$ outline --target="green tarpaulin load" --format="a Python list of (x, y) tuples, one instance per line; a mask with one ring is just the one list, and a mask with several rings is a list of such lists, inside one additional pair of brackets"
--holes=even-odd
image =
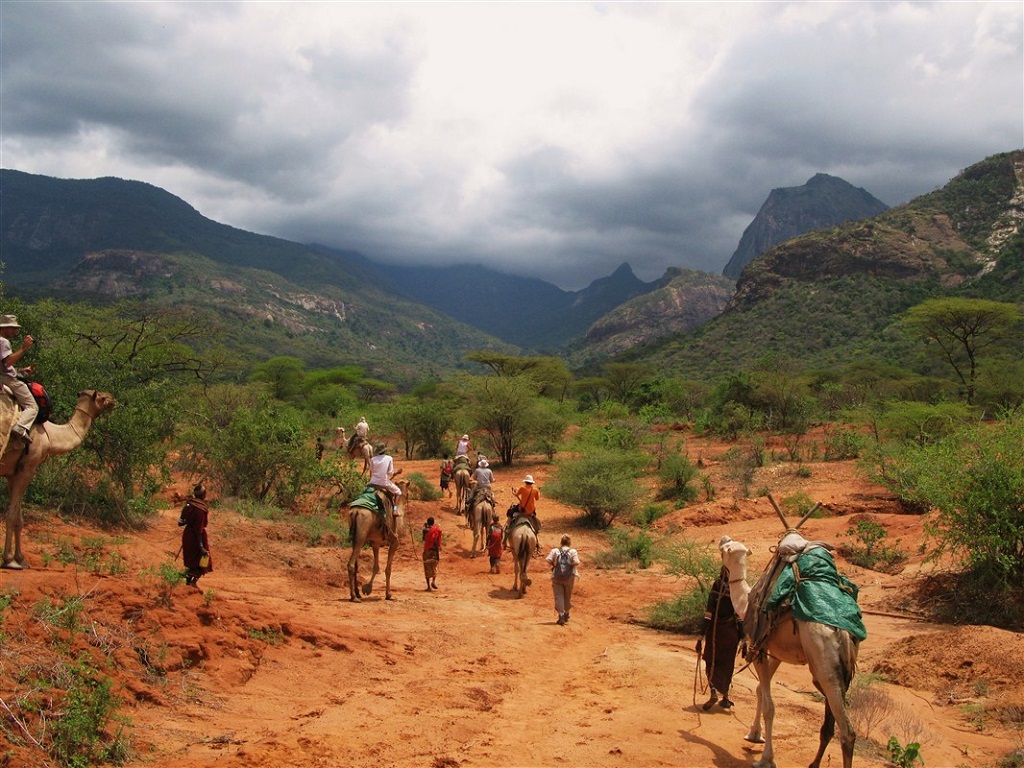
[(812, 546), (796, 557), (795, 561), (784, 565), (770, 596), (762, 609), (767, 612), (775, 610), (788, 600), (792, 607), (793, 617), (799, 620), (819, 623), (846, 630), (859, 640), (865, 640), (867, 634), (857, 602), (858, 588), (853, 582), (838, 573), (833, 557), (827, 549), (821, 546)]

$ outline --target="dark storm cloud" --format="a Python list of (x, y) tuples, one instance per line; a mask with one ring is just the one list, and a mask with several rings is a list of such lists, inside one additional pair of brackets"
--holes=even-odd
[(478, 263), (579, 288), (628, 261), (643, 280), (657, 279), (670, 265), (720, 271), (771, 188), (801, 185), (818, 171), (837, 175), (890, 204), (905, 202), (944, 183), (960, 169), (990, 154), (1024, 146), (1024, 16), (1019, 3), (688, 3), (646, 4), (20, 3), (0, 3), (0, 148), (4, 167), (63, 177), (122, 176), (161, 185), (218, 221), (295, 240), (361, 250), (372, 258), (397, 263)]

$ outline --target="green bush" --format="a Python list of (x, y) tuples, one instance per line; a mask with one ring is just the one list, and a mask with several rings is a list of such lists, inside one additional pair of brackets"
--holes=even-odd
[(858, 458), (867, 444), (868, 440), (865, 436), (847, 427), (840, 426), (826, 428), (823, 440), (823, 460), (828, 461), (838, 461)]
[(632, 516), (631, 522), (635, 525), (642, 527), (648, 527), (654, 522), (667, 514), (671, 511), (667, 504), (647, 503), (638, 509)]
[(611, 450), (607, 448), (589, 447), (574, 457), (560, 462), (556, 476), (546, 484), (546, 492), (552, 499), (583, 508), (585, 522), (601, 528), (607, 528), (620, 513), (631, 514), (644, 492), (638, 481), (647, 457), (638, 451)]
[(435, 501), (441, 498), (442, 494), (438, 485), (430, 481), (421, 473), (411, 473), (408, 477), (410, 498), (429, 501)]
[(124, 762), (128, 755), (128, 747), (125, 734), (126, 721), (122, 719), (113, 736), (109, 736), (109, 726), (122, 702), (112, 691), (112, 681), (92, 667), (88, 659), (80, 657), (76, 662), (66, 667), (65, 694), (60, 716), (52, 721), (49, 728), (50, 753), (60, 764), (69, 768), (89, 768), (103, 762)]
[(885, 545), (880, 542), (888, 536), (887, 528), (866, 516), (851, 520), (846, 533), (857, 540), (860, 545), (845, 545), (840, 548), (841, 553), (855, 565), (873, 570), (885, 572), (895, 572), (907, 558), (907, 553), (896, 547)]
[(1019, 415), (999, 424), (979, 424), (965, 427), (932, 443), (922, 444), (913, 443), (883, 446), (876, 460), (876, 477), (900, 498), (920, 507), (938, 509), (938, 515), (932, 530), (938, 543), (935, 553), (948, 551), (960, 556), (981, 585), (996, 589), (1024, 587), (1024, 416)]
[(642, 530), (634, 533), (624, 530), (612, 530), (611, 535), (612, 551), (616, 553), (621, 557), (623, 562), (634, 562), (642, 569), (649, 568), (653, 562), (654, 558), (653, 552), (654, 546), (653, 540), (647, 532)]
[(916, 742), (910, 743), (904, 746), (900, 744), (899, 740), (896, 736), (892, 736), (887, 745), (887, 750), (889, 757), (891, 763), (898, 768), (913, 768), (914, 764), (919, 763), (924, 766), (924, 760), (920, 753), (920, 744)]
[(645, 626), (662, 630), (690, 634), (699, 633), (707, 603), (707, 594), (695, 589), (683, 593), (672, 599), (656, 603), (649, 609), (643, 622)]
[(665, 456), (657, 472), (661, 485), (660, 498), (686, 503), (697, 498), (699, 491), (696, 483), (699, 473), (697, 468), (686, 455), (680, 452), (674, 452)]

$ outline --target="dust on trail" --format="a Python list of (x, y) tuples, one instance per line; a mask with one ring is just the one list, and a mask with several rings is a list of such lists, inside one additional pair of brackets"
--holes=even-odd
[[(168, 608), (155, 604), (153, 583), (139, 576), (141, 570), (173, 555), (178, 544), (177, 509), (166, 510), (150, 528), (115, 547), (130, 568), (123, 576), (97, 576), (39, 559), (49, 541), (97, 534), (53, 519), (33, 521), (26, 534), (35, 569), (21, 573), (0, 571), (0, 589), (19, 591), (15, 608), (23, 618), (42, 595), (81, 594), (99, 637), (108, 633), (138, 752), (132, 766), (191, 768), (210, 766), (554, 766), (749, 766), (761, 750), (743, 741), (752, 712), (755, 681), (749, 670), (739, 673), (733, 689), (734, 711), (703, 713), (695, 705), (696, 638), (648, 630), (637, 623), (652, 603), (679, 595), (687, 583), (659, 568), (598, 570), (591, 558), (609, 545), (603, 533), (578, 527), (577, 512), (543, 497), (546, 463), (495, 469), (499, 511), (511, 504), (510, 487), (531, 471), (541, 487), (542, 546), (545, 552), (568, 532), (583, 561), (570, 623), (557, 627), (547, 567), (540, 557), (531, 563), (532, 586), (522, 600), (512, 592), (512, 565), (507, 552), (499, 575), (489, 574), (487, 556), (470, 557), (472, 536), (449, 502), (409, 502), (407, 528), (417, 532), (427, 516), (434, 516), (445, 531), (437, 592), (425, 592), (419, 542), (407, 533), (396, 554), (392, 584), (396, 600), (384, 601), (383, 572), (362, 604), (349, 603), (345, 567), (349, 552), (327, 547), (308, 547), (289, 525), (248, 520), (214, 503), (210, 532), (216, 569), (199, 583), (205, 593), (178, 586)], [(882, 669), (909, 687), (875, 683), (892, 696), (891, 727), (875, 724), (866, 735), (883, 744), (894, 733), (904, 744), (918, 736), (929, 768), (992, 764), (1013, 746), (1013, 731), (990, 722), (979, 733), (964, 712), (965, 703), (998, 711), (1024, 706), (1021, 636), (989, 628), (968, 637), (963, 630), (898, 618), (897, 595), (913, 581), (919, 564), (894, 577), (841, 564), (841, 570), (859, 584), (869, 637), (861, 649), (860, 672)], [(679, 510), (657, 522), (656, 536), (671, 531), (712, 545), (724, 532), (752, 546), (751, 576), (767, 562), (781, 525), (766, 501), (738, 500), (721, 492), (716, 500)], [(822, 712), (806, 668), (783, 666), (776, 677), (776, 754), (780, 765), (804, 765), (814, 753)], [(883, 522), (914, 536), (925, 520), (886, 512), (885, 493), (859, 479), (849, 464), (813, 464), (813, 495), (846, 516), (867, 507)], [(944, 700), (942, 689), (966, 671), (967, 642), (980, 644), (971, 657), (984, 658), (987, 698), (976, 678), (959, 686), (956, 698)], [(803, 530), (808, 537), (841, 542), (848, 521), (834, 517), (808, 521)], [(887, 762), (864, 738), (859, 743), (855, 766), (881, 768)], [(0, 679), (6, 688), (27, 645), (20, 656), (11, 647), (0, 648)], [(13, 766), (46, 765), (37, 752), (17, 746)], [(436, 479), (436, 462), (398, 462), (406, 471)], [(37, 622), (19, 621), (28, 640), (45, 641)], [(714, 447), (703, 453), (708, 473), (715, 473)], [(841, 758), (837, 742), (825, 753), (832, 766)], [(148, 671), (138, 660), (142, 647), (150, 654)], [(787, 477), (777, 480), (787, 490), (800, 481)], [(368, 552), (360, 568), (368, 574)]]

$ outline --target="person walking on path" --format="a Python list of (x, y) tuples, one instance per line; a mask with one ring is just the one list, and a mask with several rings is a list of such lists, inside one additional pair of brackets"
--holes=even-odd
[[(706, 676), (710, 684), (709, 698), (702, 706), (703, 711), (709, 711), (717, 703), (724, 710), (730, 710), (734, 704), (728, 697), (735, 668), (736, 654), (743, 634), (742, 617), (738, 616), (731, 601), (729, 572), (724, 564), (710, 590), (702, 625), (701, 637), (697, 640), (696, 651), (704, 660)], [(719, 548), (733, 539), (724, 535), (719, 542)]]
[[(27, 384), (18, 377), (18, 371), (15, 365), (35, 342), (31, 335), (26, 334), (19, 348), (14, 350), (10, 341), (19, 335), (21, 327), (15, 315), (2, 315), (0, 319), (0, 383), (8, 386), (21, 408), (17, 421), (11, 429), (12, 437), (20, 438), (26, 446), (31, 443), (30, 431), (38, 414), (38, 406)], [(21, 370), (27, 376), (32, 374), (33, 366), (27, 366)]]
[(426, 591), (437, 590), (436, 577), (439, 561), (442, 533), (441, 529), (435, 522), (434, 517), (428, 517), (423, 529), (423, 539), (424, 545), (422, 557), (426, 582)]
[(490, 563), (490, 573), (495, 574), (500, 573), (500, 564), (503, 548), (503, 530), (496, 513), (492, 517), (488, 533), (487, 546)]
[(440, 488), (442, 493), (446, 493), (448, 498), (452, 498), (452, 492), (450, 486), (454, 470), (454, 466), (450, 455), (446, 453), (440, 467)]
[(554, 597), (555, 609), (558, 614), (557, 625), (563, 625), (569, 622), (572, 605), (572, 594), (578, 574), (578, 568), (580, 561), (577, 550), (571, 547), (571, 537), (566, 534), (561, 537), (560, 546), (551, 550), (546, 559), (552, 570), (552, 584)]
[(213, 570), (213, 564), (210, 556), (207, 529), (209, 518), (209, 509), (206, 501), (207, 491), (201, 483), (194, 487), (192, 494), (186, 501), (181, 511), (177, 526), (183, 527), (181, 549), (186, 570), (184, 575), (186, 585), (198, 587), (197, 583), (200, 577)]

